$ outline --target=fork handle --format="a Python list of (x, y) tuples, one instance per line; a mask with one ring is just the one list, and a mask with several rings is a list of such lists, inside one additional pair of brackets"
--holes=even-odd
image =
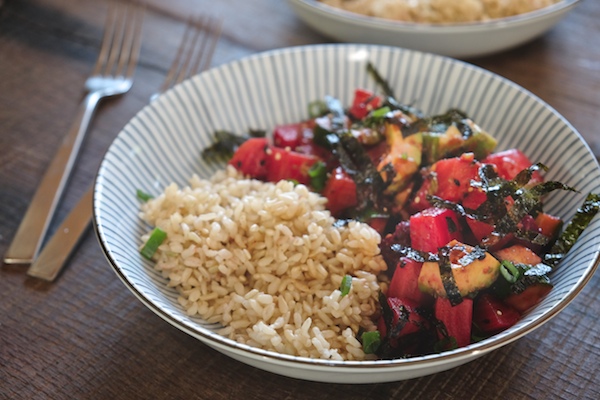
[(90, 92), (83, 101), (68, 133), (64, 138), (62, 143), (42, 179), (12, 241), (10, 246), (4, 256), (4, 263), (9, 264), (30, 264), (36, 257), (65, 187), (80, 149), (83, 139), (88, 131), (89, 125), (101, 97), (98, 92)]
[(93, 184), (81, 198), (77, 204), (61, 224), (54, 235), (50, 238), (39, 255), (30, 266), (27, 272), (27, 275), (49, 281), (53, 281), (60, 272), (89, 226), (91, 222), (93, 210)]

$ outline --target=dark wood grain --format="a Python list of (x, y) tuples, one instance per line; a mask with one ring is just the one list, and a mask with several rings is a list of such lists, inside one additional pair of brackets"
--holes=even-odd
[[(105, 261), (92, 231), (88, 232), (67, 268), (55, 283), (49, 284), (27, 277), (23, 266), (3, 265), (0, 270), (0, 399), (297, 399), (308, 398), (347, 399), (600, 399), (600, 294), (597, 274), (570, 306), (541, 328), (510, 345), (459, 368), (423, 378), (393, 383), (352, 386), (299, 381), (257, 370), (222, 355), (156, 317), (128, 291)], [(100, 43), (106, 2), (90, 0), (7, 0), (0, 2), (0, 254), (5, 252), (37, 184), (71, 121), (82, 94), (83, 83), (94, 63)], [(175, 52), (187, 15), (202, 10), (225, 18), (224, 33), (212, 64), (220, 64), (257, 52), (282, 47), (331, 41), (309, 30), (282, 0), (170, 0), (148, 0), (143, 49), (132, 92), (121, 98), (105, 102), (99, 111), (61, 205), (57, 220), (63, 218), (93, 178), (103, 154), (120, 129), (143, 106), (158, 87)], [(586, 0), (545, 36), (518, 48), (497, 55), (467, 61), (500, 74), (533, 92), (563, 114), (583, 135), (596, 155), (600, 155), (600, 139), (597, 122), (600, 112), (600, 2)]]

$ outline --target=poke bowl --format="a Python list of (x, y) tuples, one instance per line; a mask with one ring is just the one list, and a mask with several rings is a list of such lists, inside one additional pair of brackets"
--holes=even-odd
[(510, 49), (528, 42), (546, 33), (564, 18), (577, 4), (579, 0), (563, 0), (549, 6), (523, 14), (503, 18), (480, 21), (448, 24), (407, 22), (364, 15), (333, 7), (315, 0), (288, 0), (289, 4), (301, 20), (318, 32), (339, 41), (354, 43), (366, 43), (391, 45), (453, 57), (464, 58), (481, 57)]
[[(548, 166), (544, 180), (559, 181), (578, 190), (556, 190), (544, 200), (544, 210), (567, 221), (572, 219), (588, 193), (600, 193), (600, 168), (588, 146), (573, 126), (550, 106), (529, 92), (508, 80), (466, 63), (427, 53), (378, 45), (344, 44), (294, 47), (261, 53), (211, 69), (184, 82), (162, 95), (139, 112), (120, 132), (106, 153), (97, 174), (94, 197), (94, 229), (108, 262), (127, 288), (147, 307), (166, 322), (226, 355), (249, 365), (281, 375), (307, 380), (336, 383), (371, 383), (404, 380), (435, 373), (461, 365), (502, 347), (541, 327), (569, 304), (591, 278), (598, 265), (600, 248), (600, 220), (595, 217), (551, 275), (552, 289), (536, 304), (523, 312), (517, 322), (501, 332), (463, 346), (452, 346), (433, 352), (407, 357), (354, 357), (355, 352), (348, 350), (348, 357), (315, 357), (310, 353), (294, 353), (281, 344), (286, 338), (278, 337), (264, 346), (257, 346), (252, 326), (243, 341), (227, 335), (227, 323), (235, 324), (236, 315), (230, 310), (226, 324), (199, 304), (202, 296), (212, 299), (220, 297), (220, 288), (202, 294), (180, 284), (184, 278), (164, 263), (159, 269), (155, 254), (148, 257), (142, 255), (152, 229), (144, 204), (168, 203), (169, 194), (178, 194), (193, 181), (201, 187), (197, 194), (210, 202), (210, 186), (203, 186), (212, 176), (224, 173), (228, 158), (206, 159), (202, 153), (214, 144), (215, 131), (227, 131), (241, 134), (250, 130), (272, 131), (276, 126), (306, 120), (309, 115), (308, 105), (327, 96), (335, 97), (344, 105), (352, 104), (356, 87), (377, 92), (378, 85), (368, 67), (373, 65), (403, 102), (430, 115), (443, 113), (450, 109), (461, 109), (496, 139), (495, 152), (517, 148), (530, 159)], [(182, 194), (186, 207), (177, 205), (165, 221), (197, 239), (204, 228), (208, 243), (192, 247), (212, 246), (211, 241), (237, 243), (242, 249), (251, 246), (249, 239), (219, 237), (230, 226), (239, 226), (253, 215), (234, 216), (221, 225), (212, 224), (193, 233), (195, 227), (183, 220), (184, 207), (199, 208), (187, 191)], [(226, 275), (228, 253), (205, 251), (206, 259), (189, 261), (186, 279), (192, 275), (201, 286), (199, 271), (210, 262), (213, 270)], [(244, 278), (236, 282), (237, 299), (248, 295), (240, 285), (267, 264), (279, 267), (302, 257), (291, 254), (288, 259), (271, 258), (262, 265), (244, 264)], [(303, 184), (289, 180), (278, 183), (274, 190), (312, 196)], [(343, 236), (338, 242), (347, 242), (359, 247), (374, 237), (372, 229), (359, 232), (360, 238)], [(289, 227), (269, 226), (270, 235), (282, 235), (301, 218), (295, 216)], [(251, 307), (266, 308), (271, 300), (260, 293)], [(331, 300), (334, 291), (339, 298), (340, 290), (330, 290), (330, 294), (312, 297), (314, 304)], [(179, 256), (176, 243), (161, 253), (166, 257)], [(238, 186), (219, 189), (231, 197), (236, 197)], [(309, 322), (297, 320), (298, 329), (308, 330)], [(200, 215), (199, 220), (212, 220), (213, 211)], [(329, 345), (309, 340), (306, 346), (324, 347)], [(318, 211), (319, 219), (329, 219), (329, 211)], [(141, 190), (151, 196), (141, 201), (136, 195)], [(264, 216), (271, 213), (256, 207), (254, 214)], [(265, 228), (254, 222), (249, 229), (254, 232)], [(298, 207), (305, 207), (307, 200), (293, 200)], [(353, 331), (347, 342), (357, 343)], [(324, 236), (313, 224), (312, 233)], [(319, 207), (325, 203), (319, 196), (315, 201)], [(286, 207), (271, 212), (288, 213)], [(244, 189), (257, 183), (241, 183)], [(270, 324), (271, 332), (279, 328)], [(232, 179), (231, 165), (227, 172)]]

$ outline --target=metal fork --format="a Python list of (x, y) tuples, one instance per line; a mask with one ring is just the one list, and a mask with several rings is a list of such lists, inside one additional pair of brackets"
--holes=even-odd
[(86, 95), (68, 132), (42, 179), (8, 250), (4, 256), (4, 262), (8, 264), (29, 264), (36, 258), (69, 177), (92, 118), (99, 103), (102, 99), (123, 94), (129, 91), (132, 85), (132, 77), (138, 58), (141, 43), (142, 7), (130, 3), (126, 6), (120, 3), (112, 2), (109, 9), (101, 49), (95, 67), (85, 83)]
[[(158, 93), (151, 96), (150, 101), (154, 100), (158, 95), (178, 83), (209, 67), (218, 41), (221, 34), (222, 21), (207, 17), (202, 17), (188, 21), (185, 31), (174, 60)], [(53, 281), (64, 266), (90, 224), (93, 212), (93, 192), (94, 186), (93, 183), (47, 243), (38, 257), (28, 270), (27, 274), (48, 281)]]

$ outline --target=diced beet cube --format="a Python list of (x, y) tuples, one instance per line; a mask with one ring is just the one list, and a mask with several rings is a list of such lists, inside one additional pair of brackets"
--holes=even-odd
[(291, 124), (279, 125), (274, 128), (273, 135), (273, 142), (274, 146), (281, 148), (285, 148), (287, 147), (293, 150), (301, 143), (302, 137), (301, 126), (302, 128), (302, 123)]
[[(458, 347), (463, 347), (471, 344), (471, 330), (473, 311), (473, 300), (469, 298), (463, 298), (462, 302), (453, 307), (447, 298), (440, 297), (436, 299), (434, 309), (435, 317), (443, 324), (449, 337), (453, 337), (456, 341)], [(443, 340), (443, 334), (439, 336)]]
[(385, 214), (377, 214), (369, 217), (365, 222), (374, 229), (381, 235), (383, 235), (386, 230), (388, 223), (390, 219), (390, 216)]
[(462, 234), (460, 228), (460, 223), (455, 212), (452, 210), (432, 207), (415, 214), (410, 217), (410, 231), (411, 245), (415, 250), (436, 253), (440, 247), (444, 246), (454, 239), (462, 242)]
[(553, 286), (549, 283), (538, 282), (540, 283), (535, 283), (529, 286), (521, 293), (509, 295), (507, 298), (503, 299), (504, 302), (520, 312), (523, 313), (540, 302), (551, 290)]
[(414, 195), (408, 205), (408, 209), (411, 214), (422, 211), (426, 209), (431, 207), (431, 203), (427, 199), (427, 195), (433, 195), (435, 191), (434, 178), (432, 174), (426, 174), (423, 179), (421, 186), (417, 189)]
[(477, 297), (474, 304), (473, 321), (479, 329), (488, 334), (495, 334), (509, 328), (518, 322), (521, 316), (517, 310), (498, 299), (489, 293), (485, 293)]
[(411, 247), (410, 236), (410, 222), (405, 220), (406, 221), (401, 221), (397, 224), (393, 233), (390, 233), (384, 236), (380, 245), (382, 255), (388, 266), (388, 270), (391, 277), (395, 267), (400, 259), (399, 253), (393, 250), (392, 246), (396, 244), (406, 247)]
[[(502, 178), (509, 180), (514, 179), (519, 172), (529, 167), (533, 164), (526, 155), (517, 149), (511, 149), (488, 155), (481, 163), (495, 164), (498, 175)], [(531, 184), (543, 182), (543, 178), (539, 172), (536, 172), (532, 175)]]
[(359, 88), (355, 90), (354, 100), (350, 109), (350, 113), (357, 119), (363, 119), (371, 110), (379, 108), (381, 101), (381, 99), (372, 92), (364, 89)]
[(267, 174), (266, 179), (271, 182), (277, 182), (281, 180), (292, 180), (302, 184), (309, 185), (310, 179), (308, 173), (312, 165), (319, 161), (318, 157), (311, 155), (302, 154), (297, 152), (275, 147), (271, 147), (268, 152), (266, 163)]
[[(466, 217), (466, 221), (476, 241), (479, 243), (493, 232), (494, 226), (486, 222), (477, 220), (470, 217)], [(483, 191), (475, 189), (467, 194), (463, 200), (462, 204), (466, 209), (476, 210), (480, 205), (486, 201), (487, 196)]]
[(412, 300), (418, 305), (421, 306), (425, 303), (429, 296), (418, 289), (418, 278), (423, 264), (406, 257), (402, 257), (396, 267), (389, 286), (387, 294), (388, 297), (394, 297)]
[(356, 184), (352, 178), (340, 167), (334, 169), (326, 183), (322, 194), (328, 199), (327, 206), (333, 216), (340, 216), (343, 211), (357, 204)]
[(382, 141), (377, 144), (366, 148), (367, 155), (368, 155), (374, 165), (378, 165), (386, 154), (390, 151), (389, 145), (386, 141)]
[(469, 191), (471, 187), (470, 182), (478, 176), (478, 171), (481, 164), (474, 159), (473, 153), (465, 153), (458, 157), (450, 158), (439, 160), (432, 166), (432, 170), (437, 174), (437, 186), (436, 195), (446, 200), (457, 202), (461, 200)]
[(257, 179), (265, 179), (267, 176), (267, 159), (270, 157), (268, 153), (271, 146), (266, 138), (250, 138), (240, 145), (228, 163), (233, 166), (247, 176)]
[(390, 338), (398, 338), (413, 333), (417, 332), (426, 326), (427, 320), (417, 312), (418, 307), (416, 303), (410, 300), (393, 297), (387, 297), (387, 305), (391, 313), (391, 317), (390, 321), (391, 329), (387, 331)]
[(540, 230), (540, 232), (551, 240), (556, 239), (563, 225), (563, 222), (561, 218), (542, 212), (541, 212), (536, 216), (535, 221)]
[(528, 248), (520, 244), (516, 244), (496, 251), (495, 250), (494, 255), (501, 261), (507, 260), (515, 264), (519, 264), (536, 265), (542, 262), (542, 260), (535, 252)]

